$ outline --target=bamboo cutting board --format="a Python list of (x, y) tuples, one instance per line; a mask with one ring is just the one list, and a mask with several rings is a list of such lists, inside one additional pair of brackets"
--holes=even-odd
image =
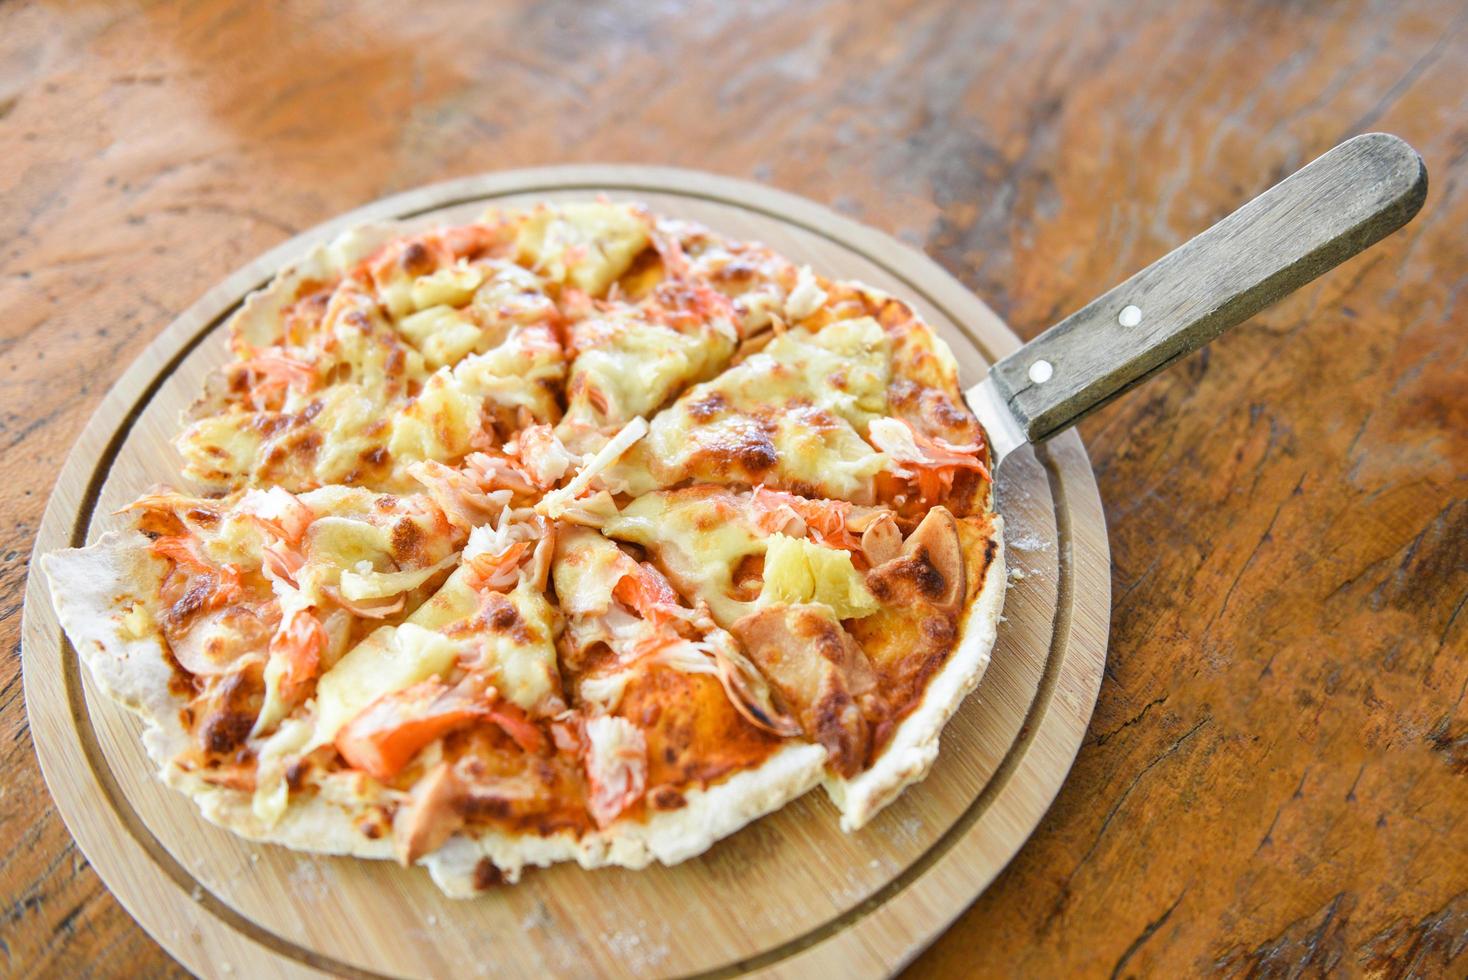
[[(745, 973), (863, 975), (894, 971), (921, 950), (976, 897), (1020, 847), (1060, 788), (1086, 730), (1104, 667), (1110, 603), (1108, 547), (1096, 486), (1080, 439), (1068, 434), (1006, 462), (998, 492), (1013, 578), (989, 672), (944, 733), (942, 755), (930, 775), (857, 834), (842, 834), (834, 809), (818, 790), (679, 866), (585, 871), (572, 865), (528, 871), (522, 881), (468, 902), (444, 899), (423, 872), (384, 863), (318, 857), (243, 841), (204, 822), (187, 799), (158, 783), (139, 741), (140, 722), (97, 694), (60, 631), (40, 574), (28, 581), (22, 634), (26, 703), (42, 768), (66, 823), (105, 882), (153, 937), (199, 975), (473, 976), (478, 975), (732, 976)], [(660, 213), (699, 220), (732, 237), (758, 239), (828, 275), (860, 279), (908, 299), (947, 338), (969, 385), (1020, 342), (984, 304), (923, 254), (808, 201), (754, 184), (694, 172), (635, 166), (540, 168), (467, 178), (390, 197), (304, 233), (220, 283), (166, 329), (106, 396), (65, 463), (38, 534), (36, 553), (91, 541), (116, 522), (111, 513), (153, 483), (179, 480), (171, 437), (207, 371), (226, 360), (222, 326), (245, 295), (315, 244), (356, 223), (394, 218), (421, 225), (466, 220), (489, 206), (596, 196), (642, 201)]]

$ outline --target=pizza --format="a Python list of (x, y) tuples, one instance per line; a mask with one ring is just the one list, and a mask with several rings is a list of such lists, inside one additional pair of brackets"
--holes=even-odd
[(930, 769), (943, 727), (987, 666), (1005, 590), (1002, 521), (993, 509), (986, 437), (959, 392), (956, 363), (944, 342), (906, 302), (860, 283), (831, 280), (772, 251), (628, 204), (598, 200), (492, 212), (472, 224), (423, 230), (389, 224), (350, 230), (283, 271), (246, 300), (227, 325), (230, 361), (209, 376), (178, 433), (179, 476), (134, 500), (95, 544), (42, 557), (62, 625), (102, 691), (146, 720), (143, 741), (164, 782), (190, 797), (207, 819), (253, 841), (424, 866), (447, 894), (464, 897), (556, 861), (633, 867), (682, 861), (820, 784), (854, 832)]

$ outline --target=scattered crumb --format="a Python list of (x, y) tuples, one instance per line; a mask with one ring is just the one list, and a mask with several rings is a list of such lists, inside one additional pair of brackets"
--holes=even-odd
[(1005, 535), (1005, 544), (1014, 548), (1026, 551), (1048, 551), (1051, 543), (1032, 531), (1026, 531), (1022, 533)]
[(430, 914), (426, 917), (426, 921), (429, 926), (436, 926), (438, 921), (436, 914)]
[(330, 889), (318, 865), (311, 861), (301, 861), (287, 877), (295, 894), (302, 898), (313, 901), (321, 901), (328, 897)]
[(1027, 575), (1021, 567), (1015, 566), (1009, 570), (1009, 578), (1013, 581), (1020, 581), (1026, 579)]
[(527, 931), (534, 929), (547, 929), (554, 923), (548, 909), (543, 902), (537, 902), (535, 908), (520, 919), (520, 929)]
[[(605, 945), (622, 960), (636, 971), (640, 972), (656, 966), (668, 957), (670, 951), (666, 942), (645, 941), (642, 932), (646, 931), (647, 925), (646, 921), (640, 919), (636, 924), (637, 931), (619, 931), (603, 935), (602, 939)], [(667, 924), (663, 923), (661, 929), (663, 940), (667, 938), (669, 929)]]

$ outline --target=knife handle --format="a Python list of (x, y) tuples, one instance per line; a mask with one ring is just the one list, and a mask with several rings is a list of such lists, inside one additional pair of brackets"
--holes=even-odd
[(1394, 135), (1372, 132), (1340, 144), (1194, 238), (1055, 325), (995, 365), (991, 372), (996, 388), (1031, 442), (1048, 438), (1190, 352), (1406, 224), (1419, 211), (1427, 191), (1427, 174), (1421, 157), (1410, 145)]

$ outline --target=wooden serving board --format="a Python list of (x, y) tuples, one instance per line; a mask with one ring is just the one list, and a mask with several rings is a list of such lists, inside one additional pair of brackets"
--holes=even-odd
[[(929, 776), (857, 834), (841, 833), (835, 811), (819, 790), (674, 868), (583, 870), (573, 865), (528, 871), (522, 881), (468, 902), (445, 899), (424, 873), (387, 863), (318, 857), (246, 842), (206, 823), (187, 799), (160, 784), (139, 742), (140, 721), (98, 695), (60, 630), (39, 572), (28, 581), (22, 632), (26, 706), (45, 777), (69, 828), (105, 882), (151, 935), (201, 976), (334, 974), (352, 976), (500, 975), (725, 976), (747, 973), (850, 976), (892, 972), (921, 950), (969, 904), (1015, 854), (1054, 797), (1079, 747), (1096, 698), (1104, 664), (1109, 614), (1109, 559), (1103, 515), (1089, 463), (1078, 436), (1071, 433), (1006, 462), (998, 494), (1014, 577), (989, 672), (944, 733), (941, 757)], [(64, 465), (38, 534), (36, 553), (90, 541), (118, 521), (111, 513), (154, 482), (177, 481), (177, 417), (226, 353), (222, 326), (244, 296), (315, 244), (354, 224), (391, 218), (426, 224), (469, 219), (489, 205), (607, 196), (642, 201), (661, 213), (699, 220), (730, 236), (758, 239), (828, 275), (861, 279), (912, 301), (953, 347), (968, 385), (1019, 341), (983, 303), (924, 255), (813, 203), (754, 184), (694, 172), (635, 166), (538, 168), (457, 180), (388, 198), (301, 234), (220, 283), (166, 329), (107, 394)]]

